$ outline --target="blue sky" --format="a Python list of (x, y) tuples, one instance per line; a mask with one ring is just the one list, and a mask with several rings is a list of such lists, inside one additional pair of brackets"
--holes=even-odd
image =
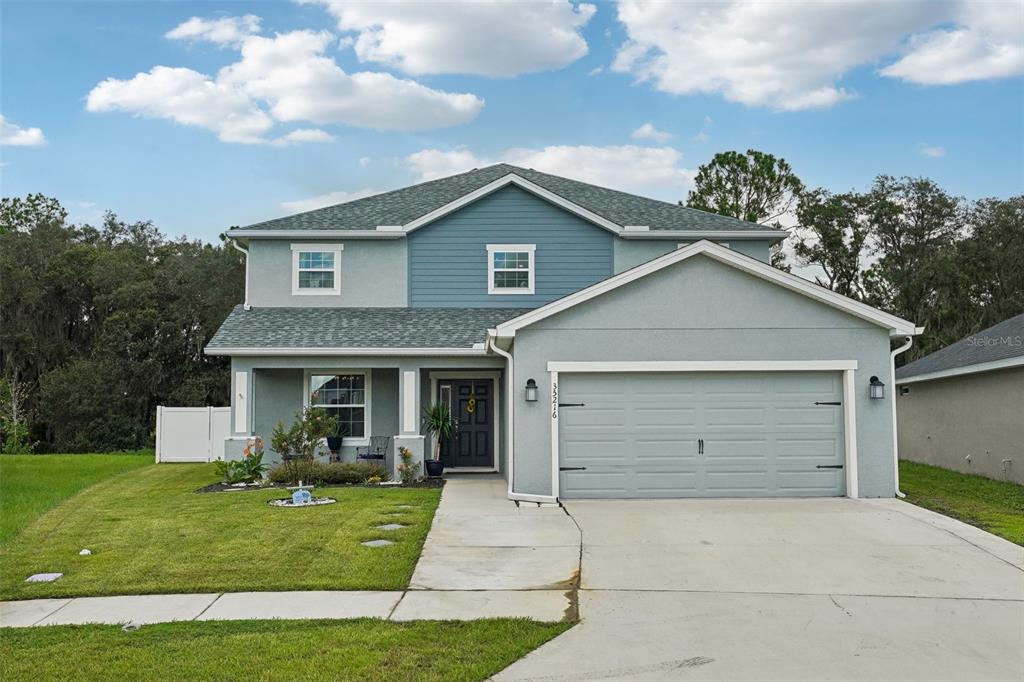
[(1021, 3), (797, 3), (696, 5), (691, 3), (432, 5), (362, 5), (338, 1), (317, 3), (171, 2), (2, 2), (2, 137), (0, 177), (4, 197), (38, 191), (61, 199), (75, 220), (95, 221), (106, 208), (129, 220), (151, 219), (166, 233), (213, 240), (223, 229), (503, 160), (669, 200), (684, 199), (693, 171), (719, 150), (755, 148), (785, 157), (807, 184), (839, 191), (866, 187), (877, 173), (923, 175), (968, 198), (1020, 194), (1024, 185), (1024, 19)]

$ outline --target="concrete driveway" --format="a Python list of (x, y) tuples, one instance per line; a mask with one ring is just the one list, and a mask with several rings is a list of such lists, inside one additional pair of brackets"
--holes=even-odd
[(1024, 680), (1024, 549), (974, 528), (896, 500), (784, 500), (569, 501), (565, 507), (582, 529), (582, 579), (579, 597), (581, 624), (500, 673), (498, 680), (692, 680), (849, 680)]

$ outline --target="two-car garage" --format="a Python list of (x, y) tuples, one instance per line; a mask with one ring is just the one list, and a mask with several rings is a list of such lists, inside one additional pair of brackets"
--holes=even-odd
[(842, 373), (838, 371), (804, 372), (771, 372), (581, 373), (563, 374), (559, 392), (558, 439), (560, 496), (564, 498), (600, 498), (834, 496), (845, 495)]
[[(513, 350), (514, 376), (508, 403), (515, 403), (510, 492), (514, 499), (533, 501), (591, 498), (891, 497), (898, 487), (894, 439), (893, 360), (918, 330), (913, 324), (711, 243), (699, 241), (496, 326), (494, 339)], [(536, 386), (537, 402), (517, 401), (515, 391)]]

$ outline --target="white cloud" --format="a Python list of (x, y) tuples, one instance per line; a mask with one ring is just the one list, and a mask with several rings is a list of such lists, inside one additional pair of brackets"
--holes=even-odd
[(371, 158), (369, 157), (360, 157), (358, 161), (360, 167), (365, 168), (371, 163)]
[(341, 0), (306, 0), (326, 7), (336, 19), (339, 30), (357, 33), (353, 48), (360, 61), (380, 63), (413, 75), (453, 73), (474, 74), (493, 77), (506, 77), (561, 68), (587, 54), (588, 47), (580, 32), (597, 10), (593, 4), (574, 5), (566, 0), (542, 2), (509, 2), (498, 0), (479, 0), (472, 2), (371, 2), (354, 3)]
[(919, 154), (928, 158), (940, 158), (945, 156), (946, 152), (945, 147), (923, 144), (918, 147)]
[(897, 61), (881, 70), (884, 75), (926, 85), (945, 85), (977, 80), (1007, 77), (1024, 74), (1024, 16), (1020, 2), (976, 2), (962, 4), (954, 28), (944, 27), (914, 35), (910, 41), (910, 51)]
[(140, 73), (127, 80), (108, 78), (94, 87), (87, 97), (86, 109), (91, 112), (122, 111), (145, 117), (170, 119), (180, 124), (205, 128), (217, 132), (219, 139), (225, 142), (255, 144), (266, 142), (264, 136), (274, 125), (273, 120), (237, 84), (225, 83), (188, 68), (157, 66), (145, 73)]
[(281, 206), (283, 210), (293, 213), (303, 212), (350, 201), (380, 193), (381, 191), (367, 188), (353, 191), (336, 191), (316, 196), (298, 200), (282, 202)]
[(223, 46), (240, 44), (249, 36), (260, 32), (261, 17), (253, 15), (246, 15), (239, 17), (223, 17), (216, 19), (205, 19), (198, 17), (192, 17), (165, 34), (166, 38), (174, 40), (208, 41)]
[(599, 65), (590, 70), (587, 75), (590, 77), (595, 77), (602, 74), (606, 68), (603, 65)]
[(674, 201), (683, 198), (684, 191), (691, 186), (695, 172), (680, 165), (682, 153), (671, 147), (643, 147), (634, 145), (600, 146), (581, 145), (577, 146), (557, 145), (537, 149), (525, 148), (509, 148), (496, 159), (481, 158), (467, 149), (448, 151), (428, 149), (409, 155), (406, 159), (407, 166), (418, 174), (420, 180), (429, 180), (489, 165), (500, 161), (603, 186)]
[(346, 73), (333, 59), (324, 54), (333, 40), (331, 33), (300, 30), (271, 36), (245, 35), (239, 44), (241, 60), (224, 67), (213, 77), (190, 69), (159, 66), (127, 80), (109, 78), (97, 85), (87, 96), (88, 111), (123, 111), (143, 116), (167, 119), (215, 131), (222, 141), (253, 144), (327, 140), (327, 132), (297, 132), (277, 141), (267, 137), (277, 122), (311, 122), (318, 125), (339, 124), (372, 129), (411, 131), (453, 126), (473, 119), (483, 107), (483, 101), (472, 94), (444, 92), (385, 73), (369, 72)]
[(9, 146), (40, 146), (45, 145), (47, 141), (41, 129), (36, 127), (26, 128), (21, 127), (9, 121), (2, 115), (0, 115), (0, 145)]
[(709, 135), (704, 131), (700, 131), (694, 135), (693, 140), (699, 142), (703, 143), (709, 141)]
[(314, 142), (331, 142), (335, 140), (334, 136), (322, 130), (318, 129), (301, 128), (292, 131), (275, 139), (272, 143), (279, 146), (285, 146), (295, 144)]
[(656, 129), (652, 123), (648, 122), (642, 125), (631, 133), (631, 137), (635, 139), (650, 139), (661, 143), (666, 142), (672, 138), (672, 134)]
[(618, 17), (629, 38), (618, 50), (612, 69), (653, 84), (659, 90), (674, 94), (717, 93), (731, 101), (780, 110), (796, 110), (827, 107), (857, 95), (841, 84), (843, 76), (855, 68), (874, 65), (893, 55), (899, 60), (881, 70), (881, 74), (922, 83), (952, 83), (1024, 73), (1024, 32), (1018, 3), (918, 2), (766, 2), (672, 3), (623, 0), (618, 7)]

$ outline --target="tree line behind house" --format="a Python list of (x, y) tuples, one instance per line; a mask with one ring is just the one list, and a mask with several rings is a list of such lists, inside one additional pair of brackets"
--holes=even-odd
[[(0, 200), (0, 431), (3, 452), (84, 452), (152, 447), (156, 405), (200, 406), (229, 404), (229, 363), (223, 358), (205, 356), (202, 350), (232, 307), (243, 300), (244, 260), (229, 244), (167, 238), (150, 221), (127, 223), (108, 212), (99, 226), (72, 224), (58, 200), (38, 195)], [(798, 224), (784, 246), (773, 253), (773, 265), (813, 278), (826, 287), (928, 327), (909, 354), (912, 359), (1024, 311), (1024, 196), (966, 202), (924, 178), (877, 177), (867, 191), (839, 193), (805, 187), (786, 161), (758, 151), (720, 153), (698, 171), (687, 205), (765, 224)]]

